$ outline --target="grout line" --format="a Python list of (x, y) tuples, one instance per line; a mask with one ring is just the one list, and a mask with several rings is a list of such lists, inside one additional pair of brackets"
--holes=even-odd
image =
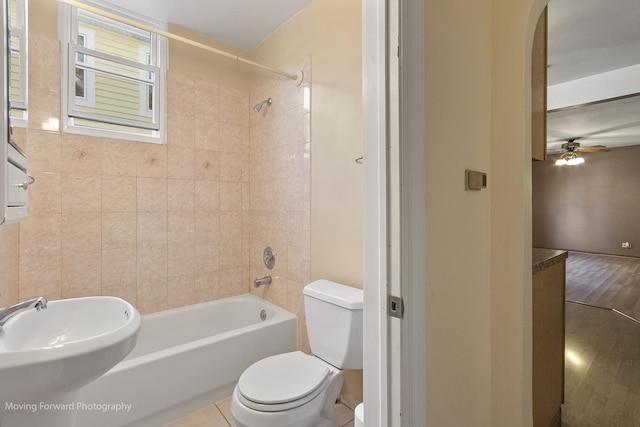
[(229, 420), (226, 417), (224, 413), (218, 405), (219, 404), (215, 403), (216, 408), (222, 416), (223, 418), (226, 422), (229, 427), (231, 426), (231, 424)]
[(571, 300), (566, 299), (565, 301), (569, 303), (571, 303), (586, 306), (599, 309), (607, 310), (611, 311), (612, 310), (616, 310), (611, 308), (595, 305), (583, 302)]

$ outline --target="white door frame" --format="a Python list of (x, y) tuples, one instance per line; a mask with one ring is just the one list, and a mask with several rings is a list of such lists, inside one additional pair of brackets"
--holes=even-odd
[[(395, 427), (399, 419), (402, 426), (426, 426), (426, 341), (424, 308), (426, 304), (425, 273), (425, 212), (424, 149), (425, 141), (423, 0), (363, 0), (364, 145), (365, 167), (365, 232), (364, 277), (365, 299), (364, 385), (365, 419), (367, 427)], [(405, 304), (405, 316), (401, 322), (400, 337), (390, 332), (399, 330), (391, 322), (400, 322), (387, 316), (388, 278), (400, 276), (400, 288)], [(400, 76), (399, 91), (389, 89), (390, 76), (388, 71), (392, 56), (400, 53)], [(399, 109), (399, 146), (390, 150), (389, 119), (390, 112)], [(399, 262), (393, 262), (388, 247), (392, 241), (400, 242)], [(398, 382), (397, 375), (401, 375), (402, 392), (400, 398), (391, 399), (390, 392), (393, 384)], [(395, 7), (400, 9), (400, 23), (389, 21), (389, 10)], [(400, 39), (397, 44), (387, 42), (389, 35), (399, 30), (392, 25), (399, 25)], [(396, 227), (389, 223), (394, 211), (399, 212)], [(399, 105), (390, 108), (391, 102), (399, 102), (392, 96), (394, 92), (400, 93)], [(392, 269), (399, 269), (399, 275), (391, 273)], [(396, 191), (401, 197), (390, 197)], [(400, 371), (395, 365), (401, 360)]]

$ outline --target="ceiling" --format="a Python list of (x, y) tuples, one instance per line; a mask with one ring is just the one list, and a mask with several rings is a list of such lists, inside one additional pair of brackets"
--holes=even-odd
[[(548, 82), (549, 86), (567, 83), (590, 76), (640, 64), (640, 0), (551, 0), (549, 4), (548, 39)], [(548, 152), (557, 151), (565, 139), (578, 138), (582, 146), (603, 144), (612, 148), (620, 146), (640, 144), (640, 95), (617, 100), (555, 110), (548, 113)]]
[(275, 31), (307, 5), (312, 0), (189, 0), (185, 1), (165, 0), (107, 0), (110, 4), (156, 20), (163, 23), (173, 23), (223, 43), (248, 51), (252, 50)]
[[(556, 85), (570, 83), (575, 80), (639, 64), (640, 58), (640, 0), (551, 0), (549, 4), (548, 37), (548, 85)], [(107, 0), (112, 4), (164, 23), (173, 23), (232, 46), (249, 51), (253, 49), (307, 5), (312, 0), (191, 0), (184, 2), (172, 0)], [(564, 109), (554, 110), (548, 114), (548, 152), (558, 151), (565, 140), (578, 137), (583, 146), (602, 144), (612, 147), (640, 144), (640, 124), (638, 120), (640, 108), (640, 95), (632, 98)]]

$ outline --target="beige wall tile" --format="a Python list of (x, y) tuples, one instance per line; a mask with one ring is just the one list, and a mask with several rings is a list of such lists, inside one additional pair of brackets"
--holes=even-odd
[(190, 147), (172, 146), (168, 146), (168, 178), (193, 180), (195, 175), (194, 166), (196, 160), (194, 149)]
[(102, 249), (101, 237), (102, 215), (99, 213), (62, 213), (62, 252), (73, 251), (89, 251)]
[(102, 212), (136, 212), (137, 206), (137, 191), (136, 178), (132, 176), (102, 176)]
[(61, 46), (58, 40), (30, 33), (28, 39), (29, 50), (28, 52), (29, 64), (29, 84), (32, 88), (55, 90), (60, 90), (61, 85), (60, 76), (61, 72), (60, 59)]
[(195, 180), (186, 180), (168, 179), (168, 211), (172, 212), (183, 211), (194, 211), (195, 207)]
[(195, 179), (201, 181), (218, 181), (220, 178), (220, 153), (215, 151), (201, 150), (197, 149), (195, 152)]
[(220, 271), (220, 247), (219, 242), (202, 242), (196, 244), (196, 272), (198, 273)]
[(220, 133), (220, 151), (230, 153), (243, 153), (243, 127), (224, 122), (220, 122), (219, 135)]
[(29, 169), (32, 171), (43, 172), (61, 172), (61, 138), (59, 132), (49, 132), (35, 129), (29, 130), (28, 142)]
[(17, 303), (19, 295), (19, 224), (0, 226), (0, 308)]
[(225, 241), (235, 241), (240, 242), (242, 238), (242, 214), (239, 212), (220, 212), (220, 240)]
[(148, 178), (138, 177), (136, 186), (137, 200), (137, 212), (166, 212), (167, 210), (168, 191), (167, 186), (167, 179), (161, 178)]
[(101, 295), (102, 269), (102, 250), (94, 250), (96, 251), (72, 252), (63, 252), (62, 257), (62, 279), (61, 292), (63, 296), (69, 297), (72, 295)]
[(102, 169), (102, 144), (99, 139), (82, 135), (66, 134), (62, 134), (61, 157), (61, 167), (63, 172), (67, 174), (76, 174), (99, 175)]
[(167, 245), (158, 245), (160, 246), (138, 247), (136, 258), (137, 263), (137, 281), (140, 282), (148, 281), (165, 278), (167, 277), (167, 257), (168, 249)]
[(206, 120), (210, 122), (218, 122), (220, 113), (219, 89), (219, 85), (204, 80), (196, 79), (196, 86), (195, 111), (195, 117), (197, 118)]
[(63, 173), (61, 177), (62, 197), (62, 202), (61, 204), (63, 213), (86, 213), (90, 212), (97, 213), (102, 211), (102, 180), (100, 175), (85, 175), (69, 174)]
[(29, 186), (29, 209), (30, 213), (61, 213), (61, 208), (62, 191), (61, 184), (61, 174), (50, 172), (38, 172), (30, 171), (35, 179), (36, 184)]
[(21, 256), (19, 260), (20, 266), (20, 280), (19, 299), (22, 300), (39, 296), (52, 297), (59, 300), (61, 293), (62, 271), (61, 253), (47, 255)]
[(101, 251), (102, 257), (101, 261), (102, 265), (102, 286), (103, 290), (109, 288), (113, 291), (120, 290), (132, 290), (135, 297), (135, 284), (137, 280), (137, 252), (136, 247), (119, 249), (105, 250)]
[(220, 209), (220, 183), (213, 181), (197, 181), (195, 183), (195, 206), (196, 212), (217, 211)]
[(195, 273), (195, 243), (187, 243), (185, 244), (170, 244), (168, 247), (168, 277), (173, 277), (191, 275)]
[(220, 215), (218, 211), (202, 211), (195, 213), (195, 238), (197, 242), (218, 242), (220, 239)]
[(140, 143), (129, 141), (124, 141), (112, 139), (102, 139), (102, 175), (132, 176), (136, 176), (137, 172), (137, 162), (136, 157), (137, 151), (137, 147)]
[(61, 220), (61, 214), (39, 213), (31, 213), (29, 217), (20, 223), (20, 255), (50, 255), (60, 253), (61, 249)]
[(107, 250), (127, 248), (135, 248), (137, 240), (137, 216), (135, 212), (129, 213), (102, 213), (102, 249)]
[(242, 182), (242, 161), (243, 155), (239, 153), (226, 153), (224, 152), (220, 154), (220, 181), (235, 182)]
[(60, 130), (61, 107), (60, 92), (58, 88), (53, 89), (42, 89), (38, 91), (38, 97), (31, 96), (29, 100), (29, 110), (28, 125), (30, 129), (38, 129), (56, 131)]
[(137, 176), (142, 177), (165, 178), (167, 177), (167, 147), (166, 145), (138, 143), (136, 146)]
[(123, 283), (122, 285), (102, 287), (102, 295), (108, 296), (112, 296), (121, 298), (129, 302), (137, 308), (137, 298), (136, 296), (137, 292), (137, 285), (135, 281), (128, 283)]
[(168, 306), (167, 301), (167, 277), (163, 278), (141, 281), (137, 282), (136, 291), (136, 308), (143, 314), (151, 313), (166, 310)]
[(195, 78), (181, 74), (170, 72), (168, 75), (168, 92), (167, 107), (169, 115), (179, 115), (191, 117), (195, 117)]
[(167, 294), (167, 303), (169, 309), (174, 308), (181, 307), (193, 304), (197, 302), (197, 296), (195, 288), (195, 275), (188, 275), (176, 277), (171, 277), (168, 279)]
[(204, 302), (218, 299), (220, 294), (220, 286), (219, 271), (211, 271), (209, 272), (200, 272), (195, 274), (195, 292), (196, 302)]
[(234, 268), (230, 269), (220, 269), (220, 298), (223, 298), (242, 294), (247, 292), (248, 286), (243, 285), (242, 280), (242, 273), (241, 268)]
[(232, 240), (228, 241), (220, 241), (220, 269), (227, 269), (238, 268), (242, 266), (242, 244), (240, 240)]
[(137, 247), (162, 245), (166, 245), (168, 241), (168, 235), (167, 212), (139, 212), (137, 215)]
[(195, 213), (192, 211), (184, 211), (180, 212), (168, 212), (168, 244), (176, 244), (195, 243)]
[(242, 211), (242, 183), (238, 182), (220, 182), (220, 211)]
[(240, 126), (249, 126), (249, 101), (248, 93), (237, 89), (224, 86), (220, 86), (220, 122)]
[(220, 127), (218, 122), (196, 117), (195, 122), (195, 140), (194, 144), (196, 149), (200, 149), (212, 151), (220, 151)]
[(181, 115), (169, 115), (168, 120), (167, 139), (169, 147), (184, 147), (193, 148), (195, 143), (195, 122), (194, 118)]

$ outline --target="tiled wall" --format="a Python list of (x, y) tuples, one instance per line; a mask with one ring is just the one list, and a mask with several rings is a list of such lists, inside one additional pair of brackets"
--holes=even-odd
[[(0, 289), (0, 302), (7, 304), (40, 295), (53, 299), (103, 294), (120, 296), (134, 303), (143, 314), (252, 291), (299, 316), (299, 348), (308, 351), (302, 294), (302, 288), (310, 279), (310, 60), (292, 67), (293, 73), (304, 68), (305, 82), (300, 86), (288, 79), (275, 78), (250, 93), (172, 72), (168, 75), (168, 145), (152, 144), (74, 135), (47, 128), (60, 117), (60, 42), (37, 34), (30, 36), (30, 98), (28, 150), (31, 171), (38, 183), (30, 188), (30, 217), (18, 226), (3, 228), (0, 234), (0, 271), (3, 285)], [(275, 248), (276, 268), (269, 272), (262, 263), (262, 252), (267, 245)], [(272, 274), (272, 285), (254, 290), (252, 279)], [(255, 114), (253, 104), (272, 96), (274, 104)]]
[(60, 115), (60, 46), (58, 41), (33, 34), (30, 38), (30, 109), (28, 151), (31, 169), (37, 184), (30, 188), (30, 217), (20, 224), (19, 299), (42, 295), (53, 299), (87, 295), (110, 294), (127, 298), (144, 313), (248, 292), (248, 256), (243, 257), (243, 234), (242, 211), (249, 208), (249, 96), (247, 92), (168, 72), (168, 144), (161, 145), (73, 135), (42, 128)]
[[(250, 95), (251, 106), (271, 96), (273, 104), (257, 113), (252, 111), (250, 115), (250, 211), (245, 213), (245, 218), (249, 225), (251, 280), (270, 274), (273, 278), (272, 284), (258, 289), (252, 288), (252, 292), (296, 314), (299, 320), (298, 331), (299, 348), (309, 353), (302, 289), (310, 280), (310, 205), (311, 141), (310, 126), (311, 66), (310, 60), (306, 60), (290, 68), (292, 74), (304, 70), (304, 82), (299, 86), (288, 78), (275, 78), (252, 91)], [(273, 270), (268, 270), (263, 263), (263, 250), (269, 245), (275, 250), (276, 262)]]
[(13, 304), (18, 301), (18, 293), (19, 278), (18, 271), (19, 237), (19, 224), (13, 224), (0, 227), (0, 307), (2, 307)]

